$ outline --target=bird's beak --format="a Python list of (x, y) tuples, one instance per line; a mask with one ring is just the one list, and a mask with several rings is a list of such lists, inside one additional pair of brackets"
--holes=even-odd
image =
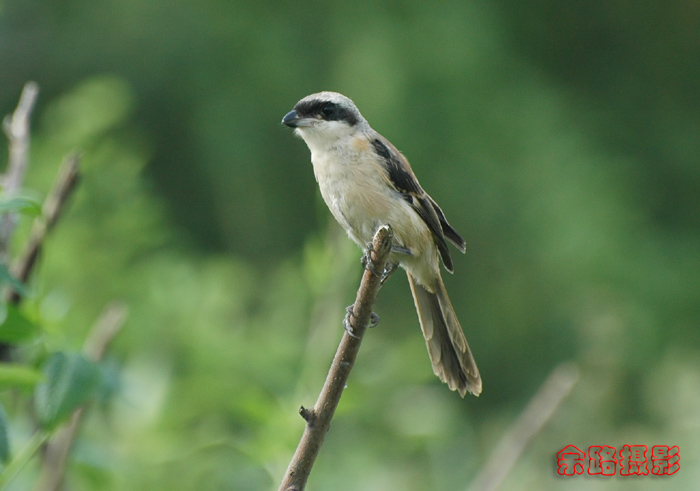
[(311, 118), (304, 118), (299, 116), (296, 110), (293, 110), (287, 113), (280, 123), (292, 128), (305, 127), (311, 126), (312, 121), (315, 121)]

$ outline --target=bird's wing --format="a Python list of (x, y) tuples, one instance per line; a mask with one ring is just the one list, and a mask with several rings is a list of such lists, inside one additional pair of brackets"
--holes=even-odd
[(432, 233), (444, 265), (449, 272), (453, 272), (453, 265), (446, 242), (446, 237), (462, 250), (464, 241), (448, 223), (439, 207), (421, 187), (407, 160), (389, 141), (377, 134), (371, 141), (374, 150), (379, 157), (387, 173), (388, 182), (411, 206), (426, 224)]
[(463, 253), (466, 251), (466, 243), (464, 239), (447, 221), (439, 205), (428, 195), (428, 198), (437, 215), (445, 237)]

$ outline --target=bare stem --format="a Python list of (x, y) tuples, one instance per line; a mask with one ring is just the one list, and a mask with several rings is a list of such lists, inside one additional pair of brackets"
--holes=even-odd
[[(303, 435), (279, 488), (280, 491), (300, 491), (304, 489), (314, 463), (324, 440), (355, 361), (381, 285), (381, 280), (367, 268), (363, 276), (350, 317), (350, 321), (353, 331), (353, 336), (345, 332), (334, 358), (329, 372), (318, 399), (312, 408), (301, 408), (300, 413), (306, 423)], [(386, 225), (380, 228), (375, 235), (372, 245), (371, 263), (373, 271), (384, 271), (391, 245), (393, 235), (390, 227)]]
[[(12, 268), (13, 275), (23, 283), (27, 281), (39, 255), (43, 243), (49, 231), (53, 228), (65, 207), (66, 202), (74, 190), (79, 178), (78, 164), (80, 159), (79, 154), (73, 153), (64, 160), (60, 167), (55, 181), (44, 202), (42, 210), (42, 216), (36, 219), (34, 223), (24, 250)], [(9, 295), (9, 300), (14, 303), (19, 302), (19, 295), (13, 291)]]
[(578, 381), (579, 371), (573, 363), (564, 363), (557, 366), (530, 401), (517, 420), (502, 438), (486, 464), (471, 486), (470, 491), (490, 491), (498, 488), (530, 442), (542, 429), (556, 411), (559, 406), (572, 390)]
[[(28, 162), (30, 135), (30, 119), (38, 94), (38, 84), (29, 81), (24, 87), (17, 107), (13, 114), (6, 117), (3, 122), (3, 128), (9, 142), (9, 158), (7, 170), (2, 179), (2, 188), (4, 193), (9, 196), (16, 194), (22, 186)], [(16, 217), (14, 213), (8, 213), (0, 218), (0, 258), (5, 264), (9, 247), (9, 243), (16, 225)]]

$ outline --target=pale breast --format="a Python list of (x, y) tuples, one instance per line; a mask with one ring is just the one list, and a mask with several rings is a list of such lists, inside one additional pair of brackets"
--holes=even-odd
[(433, 271), (437, 264), (437, 252), (431, 232), (425, 223), (405, 199), (388, 184), (385, 170), (370, 149), (366, 139), (353, 138), (331, 151), (312, 151), (312, 161), (315, 175), (323, 198), (334, 217), (358, 245), (365, 247), (372, 239), (378, 227), (384, 224), (390, 224), (394, 232), (394, 240), (396, 244), (411, 250), (412, 255), (392, 254), (392, 261), (400, 262), (405, 268), (411, 270), (419, 280), (435, 276)]
[(348, 152), (334, 152), (312, 153), (312, 160), (316, 177), (324, 200), (337, 221), (350, 233), (354, 240), (364, 245), (371, 240), (377, 227), (388, 220), (396, 199), (393, 192), (386, 186), (380, 174), (383, 170), (378, 164), (367, 157), (373, 155), (368, 152), (356, 152), (351, 146)]

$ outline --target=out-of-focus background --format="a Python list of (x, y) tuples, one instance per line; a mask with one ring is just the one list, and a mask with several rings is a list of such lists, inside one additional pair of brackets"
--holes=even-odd
[[(33, 117), (31, 159), (25, 188), (45, 194), (64, 154), (80, 149), (84, 179), (49, 241), (22, 309), (42, 327), (44, 344), (78, 349), (95, 317), (112, 299), (126, 302), (130, 314), (106, 361), (118, 375), (115, 395), (88, 412), (66, 471), (68, 489), (276, 489), (303, 429), (298, 407), (314, 403), (342, 331), (341, 320), (361, 277), (360, 252), (339, 230), (319, 197), (306, 145), (278, 122), (303, 95), (331, 89), (350, 96), (373, 126), (406, 154), (424, 186), (467, 240), (467, 255), (453, 251), (456, 273), (445, 280), (483, 375), (484, 394), (462, 400), (433, 376), (404, 274), (396, 274), (382, 290), (376, 309), (383, 322), (369, 333), (309, 483), (309, 490), (465, 490), (552, 370), (562, 362), (575, 362), (580, 380), (507, 477), (502, 489), (692, 489), (700, 479), (700, 4), (690, 1), (443, 1), (359, 2), (4, 0), (0, 2), (0, 114), (13, 112), (25, 81), (37, 81), (41, 91)], [(671, 477), (558, 477), (555, 453), (567, 446), (678, 445), (681, 470)], [(1, 394), (10, 423), (10, 448), (16, 453), (31, 430), (31, 418), (14, 391)], [(32, 489), (39, 465), (31, 462), (14, 481), (15, 489)]]

